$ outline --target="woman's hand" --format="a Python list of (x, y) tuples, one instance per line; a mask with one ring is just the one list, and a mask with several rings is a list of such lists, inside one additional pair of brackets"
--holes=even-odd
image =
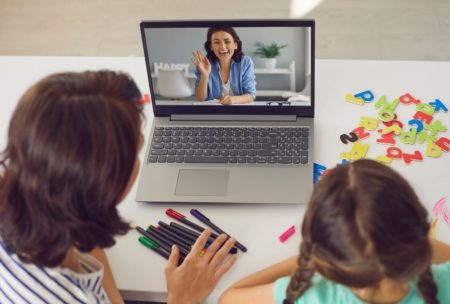
[(229, 95), (223, 97), (218, 100), (219, 103), (223, 105), (243, 104), (251, 104), (253, 103), (253, 99), (252, 95), (248, 94), (244, 94), (242, 95), (229, 96)]
[(193, 51), (193, 58), (191, 59), (193, 63), (199, 70), (201, 74), (208, 77), (211, 71), (211, 65), (208, 59), (199, 51), (195, 51), (194, 53)]
[(235, 103), (234, 100), (234, 96), (230, 96), (229, 95), (225, 96), (219, 99), (218, 102), (223, 105), (231, 105)]
[(177, 266), (179, 258), (179, 249), (175, 246), (172, 247), (172, 252), (165, 270), (167, 282), (168, 296), (168, 304), (181, 303), (186, 304), (201, 303), (211, 293), (218, 281), (230, 268), (235, 262), (237, 255), (233, 255), (227, 258), (229, 250), (234, 246), (235, 240), (231, 238), (227, 240), (227, 236), (223, 234), (218, 237), (206, 250), (202, 256), (201, 253), (205, 246), (207, 240), (212, 232), (208, 229), (201, 234), (186, 257), (181, 265)]

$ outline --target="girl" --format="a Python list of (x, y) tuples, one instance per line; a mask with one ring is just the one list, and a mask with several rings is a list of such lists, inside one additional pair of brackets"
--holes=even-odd
[(371, 160), (361, 160), (350, 164), (339, 166), (323, 177), (314, 190), (302, 224), (302, 239), (299, 258), (291, 258), (239, 281), (223, 294), (220, 303), (259, 303), (441, 303), (450, 303), (450, 247), (442, 243), (429, 241), (428, 234), (430, 226), (427, 220), (427, 213), (409, 184), (398, 174), (388, 167)]
[[(138, 102), (141, 95), (135, 83), (129, 76), (108, 71), (95, 72), (55, 74), (43, 79), (29, 89), (21, 99), (11, 119), (7, 146), (0, 159), (2, 170), (0, 177), (0, 303), (123, 303), (102, 248), (114, 245), (114, 235), (124, 235), (131, 226), (119, 216), (116, 205), (125, 198), (137, 176), (139, 165), (138, 151), (142, 145), (141, 122), (143, 117), (142, 108)], [(199, 253), (206, 243), (210, 231), (202, 234), (181, 266), (177, 267), (179, 252), (177, 248), (173, 248), (166, 271), (169, 303), (198, 303), (206, 297), (220, 278), (233, 265), (234, 259), (225, 259), (233, 243), (232, 238), (219, 250), (227, 236), (223, 235), (207, 249), (202, 259)]]
[(245, 56), (242, 50), (242, 42), (236, 32), (233, 28), (210, 28), (207, 33), (207, 41), (203, 44), (207, 53), (206, 57), (199, 51), (194, 52), (192, 61), (197, 68), (196, 73), (195, 94), (198, 100), (203, 101), (207, 100), (218, 99), (221, 104), (226, 105), (252, 103), (256, 95), (256, 86), (253, 62), (249, 56)]

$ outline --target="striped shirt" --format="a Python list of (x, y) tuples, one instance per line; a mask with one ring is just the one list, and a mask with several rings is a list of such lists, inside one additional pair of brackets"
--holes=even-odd
[(10, 254), (5, 250), (3, 241), (0, 238), (0, 303), (71, 303), (110, 303), (102, 285), (103, 271), (103, 265), (95, 258), (87, 254), (77, 253), (81, 266), (84, 272), (82, 273), (77, 273), (67, 268), (55, 267), (56, 268), (38, 267), (33, 264), (24, 263), (20, 261), (16, 254)]

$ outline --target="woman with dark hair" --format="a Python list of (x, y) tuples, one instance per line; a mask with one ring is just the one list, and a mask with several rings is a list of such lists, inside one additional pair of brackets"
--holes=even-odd
[(207, 53), (205, 57), (200, 51), (194, 51), (192, 61), (197, 68), (196, 73), (195, 94), (198, 100), (203, 101), (207, 100), (218, 99), (219, 103), (226, 105), (252, 103), (256, 95), (256, 86), (253, 62), (251, 58), (242, 52), (242, 42), (236, 32), (233, 28), (209, 28), (207, 34), (207, 41), (203, 44)]
[(287, 259), (238, 282), (222, 295), (220, 304), (257, 303), (261, 304), (276, 303), (346, 303), (401, 303), (405, 304), (428, 303), (450, 303), (450, 246), (428, 238), (430, 226), (425, 208), (421, 204), (408, 182), (392, 169), (386, 166), (370, 160), (360, 160), (353, 163), (339, 166), (323, 177), (313, 191), (302, 225), (302, 240), (299, 256)]
[[(0, 303), (123, 303), (102, 248), (111, 247), (115, 243), (114, 236), (126, 234), (130, 227), (129, 223), (120, 218), (116, 206), (127, 194), (136, 178), (140, 164), (138, 153), (142, 145), (141, 124), (143, 117), (142, 106), (137, 102), (142, 97), (134, 81), (128, 75), (107, 71), (100, 72), (66, 73), (52, 75), (43, 79), (29, 89), (22, 97), (17, 106), (10, 122), (7, 145), (0, 158), (0, 289)], [(177, 247), (173, 248), (166, 271), (170, 303), (176, 303), (180, 299), (190, 299), (186, 303), (197, 303), (206, 297), (222, 274), (233, 264), (234, 257), (220, 265), (234, 240), (229, 240), (217, 251), (227, 237), (223, 236), (207, 250), (209, 261), (198, 259), (200, 251), (204, 246), (210, 231), (201, 235), (188, 258), (177, 268), (179, 253)]]

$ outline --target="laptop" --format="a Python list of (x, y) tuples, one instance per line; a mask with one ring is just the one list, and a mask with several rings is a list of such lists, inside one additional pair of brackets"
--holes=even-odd
[[(140, 25), (154, 117), (139, 178), (136, 200), (142, 202), (215, 203), (249, 203), (253, 204), (270, 203), (307, 203), (313, 187), (314, 88), (314, 42), (315, 24), (313, 20), (198, 20), (194, 21), (142, 21)], [(279, 47), (275, 65), (255, 53), (258, 44), (271, 48), (275, 42)]]

